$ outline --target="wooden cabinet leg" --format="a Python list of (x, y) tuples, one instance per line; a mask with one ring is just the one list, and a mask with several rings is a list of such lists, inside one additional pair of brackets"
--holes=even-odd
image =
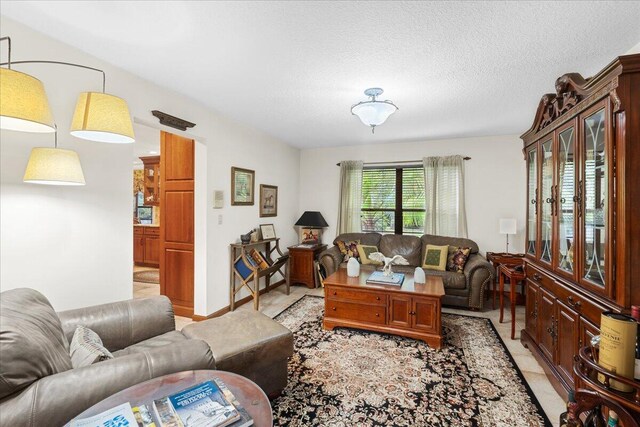
[(499, 323), (503, 323), (503, 318), (504, 296), (503, 297), (504, 290), (504, 276), (500, 271), (498, 272), (499, 276), (499, 298), (500, 310)]
[(517, 281), (513, 280), (510, 280), (510, 300), (511, 322), (511, 339), (515, 339), (515, 321), (516, 323), (515, 315), (516, 295), (515, 288), (517, 285)]

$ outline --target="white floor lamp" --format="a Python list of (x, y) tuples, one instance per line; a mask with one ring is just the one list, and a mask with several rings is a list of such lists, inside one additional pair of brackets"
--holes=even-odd
[(499, 234), (506, 234), (506, 253), (509, 253), (509, 234), (516, 235), (516, 219), (512, 218), (503, 218), (499, 220)]

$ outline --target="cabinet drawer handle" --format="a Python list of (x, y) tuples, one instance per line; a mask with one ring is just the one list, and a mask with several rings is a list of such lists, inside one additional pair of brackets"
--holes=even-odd
[(410, 311), (409, 313), (410, 315), (414, 315), (417, 314), (413, 311)]
[(333, 307), (332, 310), (335, 311), (336, 311), (336, 307)]
[(567, 298), (568, 303), (576, 309), (580, 309), (581, 307), (581, 301), (574, 301), (573, 296), (569, 295)]
[(379, 313), (376, 313), (376, 317), (379, 317), (380, 316)]
[(537, 273), (534, 273), (533, 275), (533, 279), (536, 281), (540, 281), (542, 277)]
[(377, 295), (376, 300), (378, 300), (379, 302), (380, 298), (379, 295), (378, 297)]
[(336, 296), (337, 294), (336, 290), (335, 292), (334, 290), (333, 295)]

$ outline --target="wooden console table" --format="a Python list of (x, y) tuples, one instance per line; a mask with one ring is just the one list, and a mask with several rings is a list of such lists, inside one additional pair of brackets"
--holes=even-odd
[(486, 258), (493, 266), (496, 272), (496, 276), (494, 281), (489, 285), (491, 286), (492, 304), (493, 309), (497, 308), (496, 307), (496, 283), (499, 283), (499, 269), (500, 265), (504, 264), (509, 265), (523, 265), (525, 255), (520, 253), (521, 254), (515, 254), (503, 252), (486, 252)]
[[(235, 296), (242, 288), (246, 287), (249, 291), (253, 298), (255, 311), (259, 309), (259, 302), (260, 288), (259, 284), (260, 278), (265, 277), (265, 292), (269, 291), (271, 278), (277, 272), (283, 276), (287, 295), (290, 293), (290, 284), (287, 265), (289, 256), (282, 253), (279, 247), (279, 238), (273, 238), (245, 244), (241, 243), (235, 243), (230, 245), (230, 309), (232, 312), (235, 308)], [(265, 246), (264, 256), (270, 266), (264, 269), (254, 268), (248, 260), (250, 250), (263, 245)], [(242, 259), (251, 272), (246, 278), (242, 277), (235, 268), (235, 263)], [(273, 252), (277, 252), (280, 256), (274, 261), (272, 258)], [(236, 279), (240, 280), (240, 286), (236, 286)], [(283, 266), (285, 269), (284, 273), (282, 270)]]
[(500, 302), (500, 312), (499, 323), (503, 323), (504, 301), (504, 291), (505, 277), (509, 279), (510, 289), (509, 297), (510, 303), (511, 325), (511, 339), (515, 339), (515, 325), (516, 321), (515, 317), (516, 295), (516, 287), (520, 282), (524, 289), (526, 277), (524, 270), (524, 268), (519, 269), (515, 268), (518, 266), (511, 266), (507, 264), (501, 264), (499, 268), (498, 267)]

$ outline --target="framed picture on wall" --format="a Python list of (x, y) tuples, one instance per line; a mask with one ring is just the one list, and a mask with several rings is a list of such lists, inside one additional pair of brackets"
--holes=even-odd
[(272, 239), (276, 237), (274, 225), (272, 224), (261, 224), (260, 227), (261, 232), (263, 240)]
[(251, 170), (233, 167), (231, 169), (231, 206), (240, 205), (254, 205), (254, 191), (255, 171)]
[(260, 187), (260, 217), (273, 217), (277, 216), (278, 191), (278, 187), (276, 186), (261, 184)]

